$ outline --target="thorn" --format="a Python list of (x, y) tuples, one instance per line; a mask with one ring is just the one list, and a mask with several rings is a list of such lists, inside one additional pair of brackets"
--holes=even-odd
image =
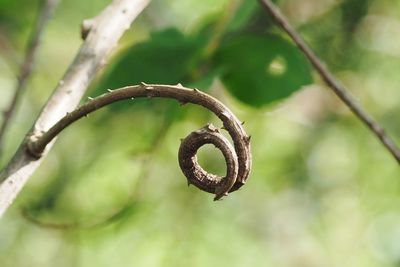
[(89, 33), (93, 27), (94, 23), (94, 19), (84, 19), (81, 25), (81, 37), (84, 41), (89, 34)]
[(198, 134), (199, 135), (204, 134), (204, 129), (202, 128), (199, 129), (194, 131), (191, 133)]
[(245, 123), (245, 121), (243, 121), (242, 120), (241, 125), (244, 125)]
[(223, 195), (216, 195), (213, 200), (215, 201), (219, 201), (223, 199), (221, 198), (225, 196)]
[(213, 124), (209, 123), (206, 125), (206, 129), (207, 129), (212, 132), (219, 132), (218, 128), (216, 128)]
[(232, 118), (231, 117), (229, 113), (225, 111), (221, 113), (222, 116), (228, 119)]
[(223, 197), (228, 196), (228, 192), (226, 192), (222, 194), (216, 194), (214, 198), (214, 201), (217, 201), (222, 200)]
[(245, 140), (246, 144), (249, 144), (251, 139), (251, 135), (250, 135), (246, 137), (244, 137), (244, 142)]
[(201, 93), (199, 92), (201, 91), (196, 88), (194, 88), (193, 91), (197, 93)]
[(89, 96), (88, 98), (87, 96), (88, 100), (93, 100), (93, 98)]
[(180, 88), (183, 88), (182, 84), (180, 83), (179, 82), (176, 86)]
[(155, 96), (156, 92), (152, 90), (155, 88), (152, 86), (148, 86), (148, 85), (144, 88), (146, 92), (148, 98), (151, 98)]
[(143, 82), (140, 82), (141, 85), (145, 87), (149, 85)]
[(113, 90), (109, 89), (106, 90), (109, 92), (113, 92)]

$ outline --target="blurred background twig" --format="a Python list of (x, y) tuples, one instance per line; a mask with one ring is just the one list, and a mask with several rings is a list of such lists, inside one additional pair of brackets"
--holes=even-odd
[(318, 57), (306, 43), (301, 36), (292, 26), (288, 20), (280, 11), (276, 5), (270, 0), (259, 0), (276, 22), (291, 38), (294, 42), (305, 55), (329, 87), (346, 105), (371, 131), (380, 141), (392, 155), (400, 166), (400, 150), (391, 137), (387, 134), (382, 126), (363, 108), (359, 102), (334, 76), (328, 69), (324, 63)]
[(34, 68), (37, 51), (39, 47), (43, 34), (47, 24), (50, 19), (60, 0), (42, 0), (36, 21), (26, 48), (25, 57), (21, 65), (13, 95), (11, 101), (9, 105), (3, 112), (3, 118), (2, 122), (0, 126), (0, 157), (2, 156), (3, 144), (5, 141), (5, 135), (11, 121), (14, 113), (18, 106), (19, 100), (26, 89), (29, 78)]
[[(27, 137), (47, 131), (56, 122), (68, 112), (72, 110), (77, 106), (97, 73), (106, 62), (112, 51), (125, 31), (129, 29), (131, 23), (142, 11), (148, 4), (151, 0), (143, 0), (132, 2), (128, 0), (115, 0), (108, 4), (93, 22), (91, 29), (88, 35), (74, 59), (43, 108)], [(43, 158), (35, 160), (27, 153), (26, 146), (26, 142), (22, 142), (19, 148), (11, 160), (0, 173), (0, 210), (0, 216), (4, 213), (36, 169), (38, 168)], [(50, 149), (51, 143), (47, 148)]]

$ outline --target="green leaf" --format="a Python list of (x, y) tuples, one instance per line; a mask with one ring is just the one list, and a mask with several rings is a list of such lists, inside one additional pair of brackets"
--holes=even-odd
[(215, 57), (216, 63), (224, 70), (221, 79), (231, 94), (241, 101), (252, 106), (259, 107), (275, 101), (285, 98), (303, 86), (312, 82), (311, 71), (308, 63), (304, 57), (298, 49), (286, 40), (276, 35), (266, 35), (260, 36), (249, 35), (236, 37), (232, 39), (220, 48)]
[(345, 33), (349, 34), (354, 33), (355, 29), (364, 16), (368, 15), (369, 6), (371, 5), (371, 1), (369, 0), (346, 0), (348, 1), (343, 1), (340, 6), (342, 13), (343, 13), (342, 18), (342, 22), (345, 28), (344, 35)]
[(247, 24), (248, 24), (257, 9), (261, 9), (260, 8), (259, 2), (258, 4), (257, 1), (252, 1), (244, 0), (246, 1), (242, 1), (242, 2), (237, 10), (237, 11), (231, 22), (229, 23), (228, 27), (228, 31), (235, 31), (243, 27)]
[[(203, 79), (203, 75), (199, 77), (198, 70), (206, 41), (206, 36), (200, 34), (193, 36), (187, 36), (176, 29), (171, 28), (161, 31), (152, 33), (150, 39), (144, 42), (136, 44), (121, 54), (113, 65), (112, 69), (108, 72), (100, 83), (96, 87), (95, 91), (90, 93), (90, 95), (99, 95), (105, 92), (108, 87), (112, 89), (130, 85), (136, 85), (142, 82), (148, 83), (169, 84), (174, 84), (181, 83), (187, 86), (192, 82)], [(152, 110), (155, 103), (146, 99), (136, 99), (134, 106), (129, 100), (116, 103), (107, 108), (111, 111), (120, 111), (128, 109), (139, 109), (144, 108)], [(211, 83), (204, 83), (198, 88), (203, 90)], [(159, 101), (155, 104), (159, 105)]]
[(0, 0), (0, 23), (2, 26), (2, 30), (7, 30), (10, 35), (15, 35), (26, 30), (29, 30), (32, 26), (33, 21), (35, 20), (36, 14), (40, 10), (40, 6), (39, 1), (35, 0), (31, 1), (17, 0)]
[(102, 86), (106, 88), (115, 88), (128, 85), (140, 84), (139, 82), (169, 84), (184, 83), (191, 72), (198, 62), (203, 48), (203, 41), (196, 38), (188, 37), (184, 35), (176, 29), (169, 29), (159, 32), (153, 33), (150, 40), (135, 45), (122, 54), (118, 62), (117, 61)]

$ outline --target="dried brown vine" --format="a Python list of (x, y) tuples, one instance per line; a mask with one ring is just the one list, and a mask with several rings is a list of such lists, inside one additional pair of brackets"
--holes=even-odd
[[(43, 133), (36, 133), (30, 137), (27, 147), (29, 153), (35, 157), (40, 158), (46, 147), (60, 132), (77, 120), (100, 108), (115, 102), (127, 99), (134, 99), (138, 97), (144, 97), (151, 98), (156, 97), (177, 99), (181, 104), (191, 103), (200, 105), (211, 111), (223, 121), (223, 128), (228, 131), (233, 141), (233, 147), (225, 137), (220, 133), (218, 128), (210, 124), (198, 130), (193, 132), (183, 139), (179, 151), (179, 164), (189, 183), (194, 185), (204, 191), (215, 194), (215, 201), (231, 192), (240, 188), (247, 180), (251, 167), (250, 138), (245, 131), (242, 124), (230, 110), (218, 100), (207, 94), (196, 89), (186, 88), (179, 84), (175, 86), (167, 85), (143, 84), (136, 86), (130, 86), (114, 90), (108, 90), (108, 92), (96, 98), (90, 98), (89, 101), (65, 116), (56, 123), (47, 131)], [(206, 144), (213, 144), (223, 153), (227, 167), (227, 174), (223, 178), (207, 172), (198, 164), (196, 155), (199, 148)]]

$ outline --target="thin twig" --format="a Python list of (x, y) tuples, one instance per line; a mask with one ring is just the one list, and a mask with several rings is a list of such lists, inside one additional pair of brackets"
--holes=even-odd
[(291, 38), (305, 55), (320, 75), (325, 82), (333, 91), (348, 107), (376, 136), (393, 156), (400, 165), (400, 151), (393, 140), (386, 134), (384, 129), (372, 116), (368, 114), (358, 102), (351, 94), (334, 76), (328, 69), (322, 61), (312, 50), (302, 38), (298, 32), (291, 25), (286, 17), (282, 14), (277, 6), (271, 0), (259, 0), (276, 22)]
[(18, 102), (26, 88), (26, 85), (31, 74), (34, 66), (37, 52), (46, 26), (58, 4), (60, 0), (43, 0), (40, 9), (40, 13), (37, 18), (35, 25), (30, 38), (27, 45), (25, 57), (20, 69), (19, 75), (17, 81), (16, 87), (11, 101), (7, 109), (3, 113), (4, 117), (2, 123), (0, 127), (0, 156), (3, 149), (4, 135), (10, 124), (12, 118), (16, 110)]
[[(100, 14), (93, 19), (86, 37), (78, 53), (45, 105), (41, 113), (35, 122), (27, 137), (37, 133), (45, 132), (67, 113), (75, 109), (82, 97), (85, 93), (90, 83), (101, 68), (107, 61), (108, 57), (117, 44), (123, 33), (129, 28), (131, 23), (142, 11), (149, 4), (150, 0), (113, 0)], [(27, 138), (22, 143), (12, 159), (0, 173), (0, 217), (2, 216), (34, 172), (40, 165), (45, 155), (40, 159), (36, 159), (26, 152)]]
[(215, 52), (219, 46), (225, 33), (227, 27), (231, 21), (237, 10), (241, 1), (235, 0), (233, 0), (228, 2), (222, 14), (219, 18), (216, 23), (209, 42), (206, 47), (205, 49), (205, 53), (204, 57), (206, 58), (210, 58)]
[[(175, 86), (166, 85), (146, 84), (143, 83), (138, 86), (130, 86), (110, 91), (96, 98), (90, 98), (89, 101), (65, 116), (56, 123), (48, 131), (36, 135), (32, 135), (27, 145), (27, 150), (35, 157), (40, 158), (45, 150), (47, 145), (62, 131), (79, 119), (86, 116), (92, 112), (117, 101), (142, 97), (150, 98), (157, 97), (177, 99), (180, 103), (191, 103), (200, 105), (213, 112), (223, 123), (224, 128), (229, 132), (234, 144), (234, 148), (229, 142), (219, 131), (217, 128), (210, 124), (198, 130), (193, 132), (181, 141), (181, 145), (179, 151), (179, 164), (189, 183), (194, 185), (204, 191), (215, 194), (215, 200), (219, 199), (231, 192), (235, 191), (245, 184), (251, 168), (250, 137), (246, 133), (241, 122), (236, 117), (228, 108), (216, 99), (209, 95), (196, 89), (185, 88), (179, 84)], [(227, 173), (224, 178), (208, 173), (198, 165), (196, 156), (198, 149), (205, 144), (213, 144), (223, 153), (227, 167)]]

